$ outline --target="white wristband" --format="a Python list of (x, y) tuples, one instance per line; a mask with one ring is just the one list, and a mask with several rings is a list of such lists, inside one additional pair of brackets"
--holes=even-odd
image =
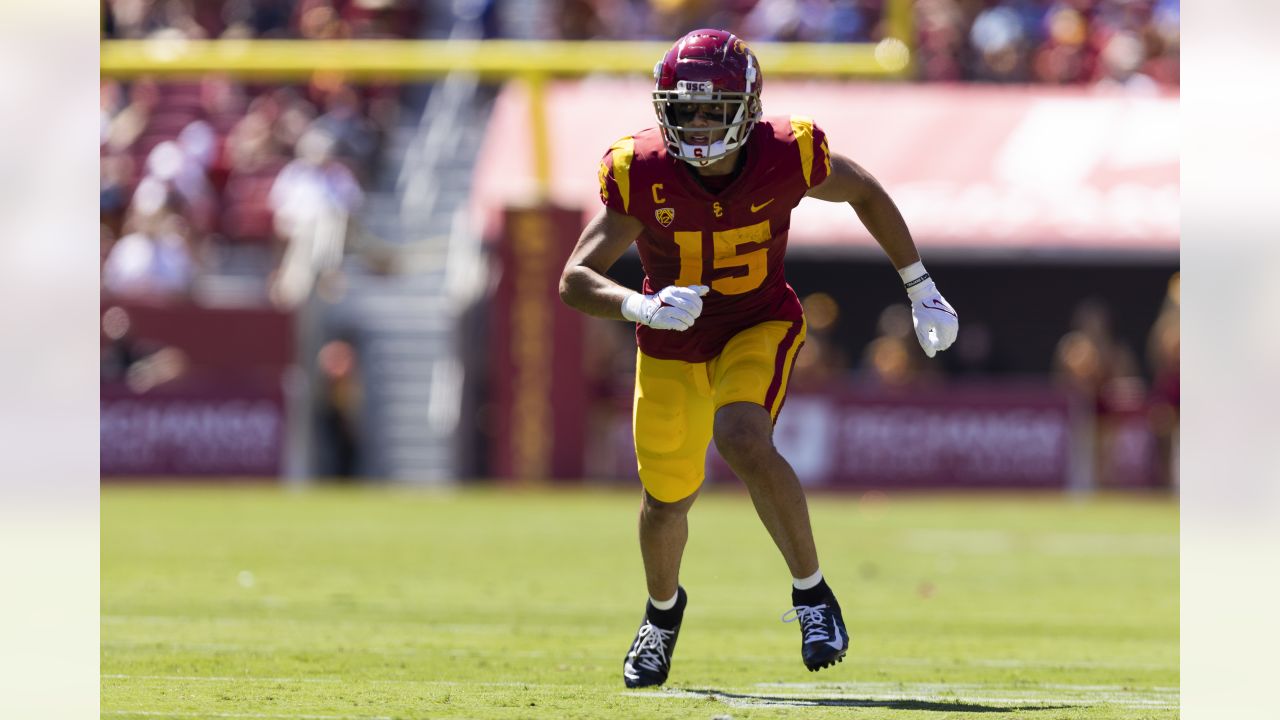
[(637, 292), (633, 292), (623, 300), (621, 307), (621, 313), (625, 319), (634, 322), (642, 322), (642, 309), (646, 296)]
[(907, 266), (897, 270), (905, 286), (909, 289), (913, 286), (913, 282), (929, 276), (921, 261), (917, 261)]

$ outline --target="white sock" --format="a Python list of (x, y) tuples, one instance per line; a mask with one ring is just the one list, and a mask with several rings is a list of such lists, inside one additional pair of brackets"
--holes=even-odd
[(650, 602), (655, 609), (663, 611), (672, 609), (676, 604), (679, 594), (678, 590), (669, 600), (663, 601), (658, 601), (651, 596), (650, 597)]
[(813, 588), (822, 581), (823, 577), (820, 569), (813, 574), (805, 578), (793, 578), (793, 587), (798, 590), (807, 590)]

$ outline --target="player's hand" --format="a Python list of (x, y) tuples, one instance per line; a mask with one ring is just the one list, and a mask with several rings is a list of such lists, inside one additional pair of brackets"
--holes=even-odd
[(704, 285), (694, 285), (689, 287), (669, 286), (652, 295), (634, 293), (626, 298), (622, 305), (622, 313), (625, 318), (659, 330), (685, 331), (690, 327), (701, 313), (703, 305), (702, 297), (709, 291), (709, 287)]
[(938, 352), (948, 349), (956, 339), (958, 332), (958, 314), (937, 290), (934, 282), (930, 278), (908, 290), (911, 306), (914, 327), (917, 338), (927, 356), (931, 358)]

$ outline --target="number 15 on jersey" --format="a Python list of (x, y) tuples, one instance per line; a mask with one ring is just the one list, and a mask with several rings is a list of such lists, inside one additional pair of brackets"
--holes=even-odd
[[(673, 234), (680, 251), (680, 274), (675, 284), (682, 286), (708, 284), (712, 290), (727, 295), (742, 294), (758, 288), (766, 278), (768, 267), (768, 247), (740, 252), (742, 246), (767, 242), (772, 238), (768, 219), (749, 226), (711, 233), (713, 254), (708, 268), (704, 251), (705, 231), (678, 231)], [(710, 283), (704, 283), (703, 276), (714, 270), (724, 270), (745, 267), (745, 273), (740, 271), (731, 275), (713, 279)]]

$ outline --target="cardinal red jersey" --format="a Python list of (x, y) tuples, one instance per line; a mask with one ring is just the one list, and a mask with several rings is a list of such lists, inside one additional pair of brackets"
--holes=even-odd
[(709, 285), (702, 313), (689, 330), (680, 332), (637, 326), (637, 343), (644, 353), (655, 358), (702, 362), (717, 356), (729, 339), (745, 328), (770, 320), (798, 321), (803, 316), (800, 301), (785, 279), (783, 263), (792, 211), (809, 189), (823, 182), (831, 171), (826, 136), (808, 117), (767, 117), (756, 124), (744, 147), (743, 165), (729, 184), (717, 193), (706, 189), (694, 178), (691, 166), (668, 155), (662, 134), (654, 127), (617, 141), (603, 157), (599, 171), (601, 201), (609, 208), (636, 217), (645, 228), (636, 241), (645, 273), (644, 292), (650, 294), (670, 285)]

